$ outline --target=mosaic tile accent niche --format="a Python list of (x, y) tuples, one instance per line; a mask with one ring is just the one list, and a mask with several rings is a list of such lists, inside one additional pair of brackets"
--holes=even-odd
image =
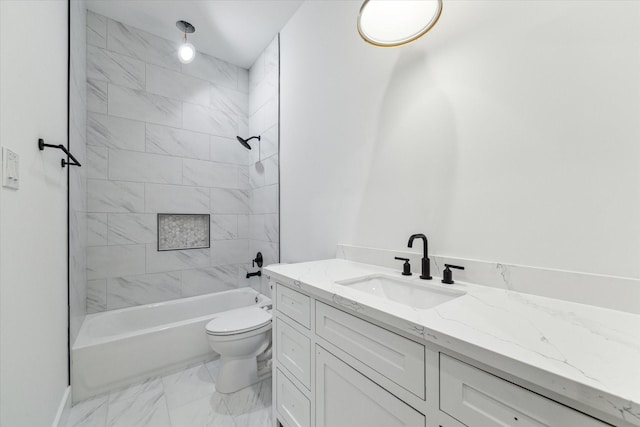
[(163, 251), (189, 249), (210, 248), (210, 214), (158, 214), (158, 251)]

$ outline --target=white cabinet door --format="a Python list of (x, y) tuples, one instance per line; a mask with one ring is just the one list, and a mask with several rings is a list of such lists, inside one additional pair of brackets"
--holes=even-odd
[(331, 354), (320, 346), (316, 346), (316, 427), (424, 427), (426, 421), (424, 416)]

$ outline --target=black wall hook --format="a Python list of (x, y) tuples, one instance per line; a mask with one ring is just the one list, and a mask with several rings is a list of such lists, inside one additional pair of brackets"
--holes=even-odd
[(61, 159), (61, 167), (65, 167), (68, 163), (68, 165), (81, 167), (81, 165), (78, 161), (62, 144), (58, 145), (46, 144), (41, 137), (38, 141), (38, 146), (39, 150), (43, 151), (45, 147), (55, 148), (63, 151), (72, 161), (72, 163), (64, 159)]

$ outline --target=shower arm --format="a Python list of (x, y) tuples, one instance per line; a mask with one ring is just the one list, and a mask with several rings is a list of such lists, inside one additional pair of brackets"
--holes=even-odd
[(75, 157), (69, 152), (65, 146), (61, 144), (57, 145), (50, 144), (46, 144), (41, 137), (38, 141), (38, 147), (41, 152), (47, 147), (59, 149), (63, 151), (72, 161), (72, 163), (64, 159), (61, 160), (61, 167), (65, 167), (66, 165), (75, 166), (81, 167), (81, 165)]
[(261, 138), (258, 136), (252, 136), (246, 140), (247, 142), (253, 139), (257, 139), (259, 141), (258, 145), (259, 153), (259, 158), (258, 163), (261, 162)]
[(257, 139), (259, 141), (258, 145), (259, 155), (258, 163), (262, 162), (261, 161), (261, 140), (260, 136), (253, 136), (249, 138), (244, 141), (248, 142), (253, 139)]

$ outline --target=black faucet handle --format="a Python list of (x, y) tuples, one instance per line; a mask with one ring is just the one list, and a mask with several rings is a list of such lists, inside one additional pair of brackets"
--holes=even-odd
[(395, 257), (394, 258), (394, 259), (404, 261), (403, 270), (403, 271), (402, 275), (407, 276), (408, 276), (412, 275), (411, 271), (410, 260), (409, 258)]
[(449, 269), (452, 268), (462, 270), (466, 269), (464, 267), (450, 264), (444, 264), (445, 268), (443, 272), (443, 278), (441, 282), (445, 284), (451, 284), (455, 283), (453, 279), (453, 275), (451, 270)]
[(255, 259), (252, 260), (252, 266), (255, 267), (256, 262), (258, 266), (259, 267), (261, 268), (263, 265), (263, 257), (261, 253), (262, 252), (258, 252)]

